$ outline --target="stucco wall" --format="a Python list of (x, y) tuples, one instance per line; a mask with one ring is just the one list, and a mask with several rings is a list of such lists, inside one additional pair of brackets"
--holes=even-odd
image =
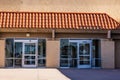
[(30, 0), (32, 1), (28, 0), (0, 0), (0, 10), (3, 11), (28, 11), (43, 12), (100, 12), (109, 14), (110, 16), (114, 18), (118, 21), (120, 22), (120, 0)]
[(114, 43), (115, 45), (114, 41), (105, 40), (101, 40), (101, 60), (102, 68), (115, 68), (115, 59), (114, 61), (115, 57), (115, 47)]
[(0, 67), (4, 67), (5, 65), (5, 40), (0, 40)]
[(60, 58), (60, 41), (47, 41), (46, 46), (46, 67), (59, 67), (59, 66), (60, 60), (59, 62)]
[(120, 68), (120, 40), (115, 40), (115, 66), (116, 68)]

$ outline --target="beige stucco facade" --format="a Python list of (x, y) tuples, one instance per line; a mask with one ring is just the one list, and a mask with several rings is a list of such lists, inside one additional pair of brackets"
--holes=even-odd
[(4, 67), (5, 65), (5, 40), (4, 39), (0, 39), (0, 67)]
[(47, 40), (46, 45), (46, 67), (53, 67), (58, 68), (60, 63), (60, 41), (52, 41), (54, 40), (50, 41), (52, 40)]
[(93, 12), (98, 13), (106, 13), (108, 14), (119, 22), (120, 22), (120, 8), (119, 10), (120, 6), (120, 0), (68, 0), (70, 1), (66, 0), (31, 0), (33, 1), (27, 0), (0, 0), (0, 11), (24, 11), (29, 12), (27, 11), (34, 12), (32, 11), (37, 12), (84, 12), (91, 13), (91, 12), (95, 13)]
[(51, 30), (49, 34), (48, 32), (43, 34), (44, 33), (30, 33), (30, 37), (26, 37), (26, 33), (22, 32), (24, 33), (2, 33), (0, 34), (1, 38), (0, 43), (0, 53), (1, 51), (0, 56), (1, 56), (0, 61), (0, 67), (5, 67), (5, 39), (8, 38), (45, 38), (46, 40), (46, 67), (58, 67), (56, 68), (60, 67), (60, 40), (61, 38), (65, 38), (82, 39), (100, 39), (101, 48), (100, 52), (101, 50), (101, 64), (102, 64), (101, 68), (118, 68), (120, 67), (119, 58), (119, 45), (120, 41), (119, 40), (115, 41), (117, 40), (110, 40), (105, 38), (107, 38), (107, 34), (106, 32), (93, 34), (90, 35), (84, 32), (85, 33), (77, 33), (77, 30), (75, 34), (73, 32), (68, 34), (69, 33), (63, 33), (63, 32), (58, 34), (57, 31), (55, 35), (55, 40), (52, 40), (52, 35)]
[(102, 68), (115, 68), (115, 42), (110, 40), (106, 40), (105, 39), (101, 40), (101, 60)]
[[(60, 67), (60, 38), (87, 39), (99, 39), (101, 43), (101, 60), (102, 68), (120, 68), (120, 49), (120, 38), (118, 33), (112, 34), (112, 36), (113, 40), (108, 40), (107, 37), (107, 31), (99, 31), (99, 30), (95, 32), (93, 31), (86, 31), (68, 30), (56, 30), (54, 35), (55, 39), (56, 40), (51, 40), (53, 35), (52, 34), (52, 29), (41, 30), (29, 29), (15, 29), (17, 30), (9, 29), (3, 29), (3, 33), (1, 29), (0, 32), (0, 57), (0, 67), (5, 67), (5, 39), (8, 38), (42, 38), (46, 39), (46, 67)], [(27, 12), (72, 12), (91, 13), (106, 13), (119, 22), (120, 22), (120, 0), (68, 0), (31, 0), (33, 1), (27, 0), (0, 0), (0, 11), (8, 11)], [(26, 37), (26, 32), (28, 32), (30, 33), (30, 37)], [(55, 47), (52, 47), (53, 46)]]

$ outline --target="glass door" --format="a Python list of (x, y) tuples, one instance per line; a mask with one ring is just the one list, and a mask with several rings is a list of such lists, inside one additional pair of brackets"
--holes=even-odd
[(37, 43), (35, 42), (24, 42), (23, 45), (23, 57), (21, 58), (23, 58), (22, 62), (22, 66), (25, 67), (37, 67)]
[(75, 67), (82, 68), (90, 68), (91, 66), (91, 47), (92, 49), (91, 45), (92, 41), (90, 40), (71, 40), (69, 41), (71, 46), (71, 51), (72, 55), (71, 53), (72, 57), (72, 61), (70, 62), (72, 62), (71, 65)]
[(91, 66), (91, 41), (89, 40), (81, 40), (78, 44), (78, 68), (90, 68)]

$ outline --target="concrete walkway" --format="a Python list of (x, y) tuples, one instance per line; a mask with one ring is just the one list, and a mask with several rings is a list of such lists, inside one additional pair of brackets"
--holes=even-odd
[(70, 80), (70, 79), (63, 75), (59, 70), (55, 69), (0, 69), (0, 80)]
[(72, 79), (70, 80), (120, 80), (120, 69), (59, 69), (62, 73), (70, 78)]

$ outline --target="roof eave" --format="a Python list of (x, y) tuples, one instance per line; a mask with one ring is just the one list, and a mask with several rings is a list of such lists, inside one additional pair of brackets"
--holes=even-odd
[[(0, 33), (4, 33), (8, 32), (13, 33), (19, 33), (17, 32), (22, 33), (26, 32), (37, 33), (50, 33), (53, 31), (51, 30), (55, 30), (56, 33), (107, 33), (108, 29), (37, 29), (25, 28), (11, 28), (13, 29), (9, 28), (0, 28)], [(120, 32), (120, 31), (119, 30), (119, 32)]]

